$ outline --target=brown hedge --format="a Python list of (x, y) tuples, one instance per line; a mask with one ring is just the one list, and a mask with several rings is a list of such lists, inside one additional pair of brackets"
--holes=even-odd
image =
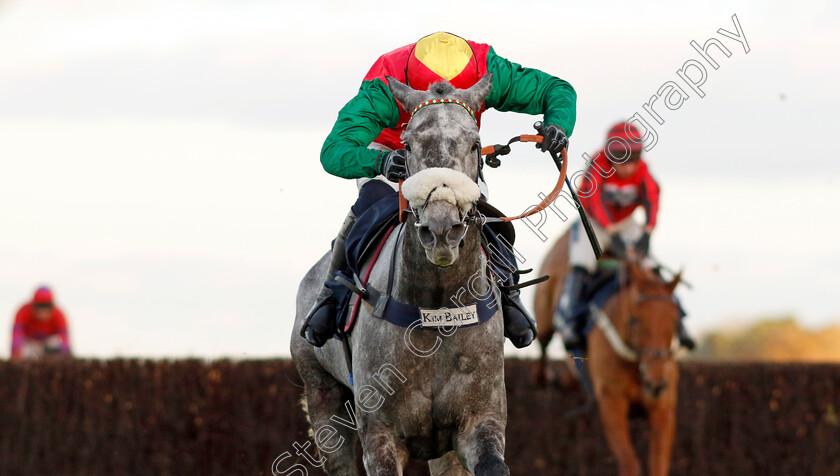
[[(0, 362), (0, 475), (269, 475), (273, 460), (288, 450), (293, 456), (277, 466), (283, 471), (296, 462), (308, 466), (304, 459), (295, 455), (293, 443), (307, 441), (307, 429), (299, 403), (301, 382), (290, 361), (143, 361), (133, 360), (87, 361), (82, 360), (33, 363)], [(691, 362), (682, 364), (677, 436), (673, 460), (672, 475), (840, 475), (840, 365), (772, 364), (724, 364)], [(509, 360), (506, 367), (509, 413), (506, 456), (513, 475), (550, 474), (593, 475), (617, 474), (595, 415), (565, 421), (561, 413), (584, 403), (580, 392), (538, 387), (530, 380), (534, 362)], [(645, 424), (635, 420), (632, 427), (637, 449), (645, 453)], [(412, 463), (407, 474), (427, 474), (422, 463)], [(309, 474), (323, 474), (309, 466)]]

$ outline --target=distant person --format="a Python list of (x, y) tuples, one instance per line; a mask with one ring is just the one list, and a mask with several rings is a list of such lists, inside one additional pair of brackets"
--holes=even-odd
[[(613, 126), (608, 133), (605, 147), (596, 154), (588, 170), (592, 189), (580, 194), (582, 203), (587, 214), (592, 220), (592, 228), (600, 242), (613, 257), (624, 258), (631, 248), (637, 256), (645, 257), (649, 254), (650, 237), (656, 224), (659, 205), (660, 188), (650, 173), (647, 164), (641, 156), (643, 148), (642, 136), (637, 128), (630, 123), (621, 122)], [(569, 270), (558, 309), (561, 335), (567, 349), (580, 348), (583, 343), (588, 313), (579, 311), (588, 308), (584, 303), (586, 290), (597, 266), (596, 258), (584, 230), (576, 222), (571, 231), (569, 249)], [(680, 319), (678, 326), (678, 337), (681, 345), (691, 350), (696, 346)], [(636, 222), (632, 216), (637, 207), (643, 207), (646, 217), (644, 224)]]
[(62, 311), (54, 304), (52, 291), (48, 287), (42, 286), (37, 289), (31, 301), (23, 305), (17, 313), (14, 322), (11, 355), (12, 359), (21, 359), (38, 358), (46, 354), (61, 355), (70, 355), (70, 346), (66, 320)]

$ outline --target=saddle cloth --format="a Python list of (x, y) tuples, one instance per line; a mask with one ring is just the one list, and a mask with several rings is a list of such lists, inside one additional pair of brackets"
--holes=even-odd
[(617, 270), (613, 268), (599, 268), (587, 284), (584, 290), (584, 299), (582, 299), (577, 308), (572, 311), (579, 317), (576, 322), (580, 323), (584, 326), (580, 334), (587, 337), (594, 327), (595, 322), (590, 314), (589, 305), (593, 304), (599, 308), (603, 308), (607, 301), (619, 291), (620, 287), (619, 278)]
[[(389, 194), (371, 205), (358, 216), (346, 240), (346, 256), (348, 268), (338, 273), (350, 282), (354, 282), (354, 274), (362, 281), (365, 276), (365, 262), (372, 259), (367, 268), (372, 267), (382, 246), (392, 230), (398, 229), (399, 202), (396, 194)], [(434, 310), (423, 309), (388, 298), (377, 306), (374, 315), (402, 327), (410, 327), (420, 321), (420, 327), (439, 327), (445, 325), (456, 325), (463, 326), (479, 324), (487, 321), (495, 314), (498, 304), (491, 292), (474, 303), (466, 304), (462, 308)], [(358, 296), (337, 280), (330, 280), (325, 284), (331, 288), (339, 303), (337, 316), (339, 332), (349, 333), (355, 323), (354, 317), (361, 302)], [(490, 237), (496, 245), (497, 250), (509, 251), (506, 245), (514, 243), (515, 235), (512, 225), (508, 223), (488, 224), (492, 233), (485, 233), (485, 238)], [(479, 201), (477, 207), (481, 213), (491, 216), (500, 216), (501, 212), (483, 201)], [(380, 299), (384, 293), (375, 289), (369, 288), (370, 293)], [(499, 235), (507, 242), (503, 245), (500, 241)], [(367, 301), (374, 305), (371, 298)], [(511, 252), (510, 260), (514, 259)]]

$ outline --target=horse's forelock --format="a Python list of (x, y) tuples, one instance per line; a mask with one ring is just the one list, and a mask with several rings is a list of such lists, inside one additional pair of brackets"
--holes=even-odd
[(452, 94), (455, 90), (454, 86), (452, 86), (449, 82), (445, 81), (440, 81), (442, 82), (435, 83), (429, 87), (428, 92), (440, 98), (443, 98), (447, 96)]

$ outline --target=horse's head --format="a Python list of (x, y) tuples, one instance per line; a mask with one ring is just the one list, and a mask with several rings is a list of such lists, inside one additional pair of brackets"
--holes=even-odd
[(481, 195), (476, 182), (481, 158), (478, 128), (474, 112), (479, 110), (492, 85), (492, 75), (488, 74), (471, 88), (462, 91), (445, 82), (434, 84), (426, 91), (415, 90), (393, 78), (388, 78), (391, 92), (404, 109), (413, 113), (402, 138), (408, 151), (407, 166), (410, 175), (403, 185), (402, 190), (414, 213), (414, 226), (420, 243), (425, 251), (427, 260), (438, 267), (451, 266), (459, 258), (459, 251), (467, 231), (467, 214)]
[(673, 293), (681, 278), (679, 273), (670, 281), (666, 281), (656, 273), (634, 262), (628, 265), (629, 269), (628, 309), (629, 313), (628, 325), (629, 329), (630, 345), (635, 348), (639, 355), (639, 368), (643, 391), (647, 397), (655, 398), (669, 385), (675, 385), (669, 378), (667, 368), (673, 360), (672, 341), (674, 337), (676, 325), (680, 317), (680, 309), (673, 297)]
[(431, 85), (427, 91), (416, 90), (388, 76), (388, 84), (393, 96), (411, 116), (402, 135), (402, 139), (408, 152), (407, 166), (410, 173), (433, 167), (443, 167), (453, 169), (465, 174), (475, 181), (477, 177), (480, 157), (479, 131), (475, 113), (479, 111), (492, 86), (492, 74), (487, 74), (473, 86), (463, 90), (455, 88), (447, 82), (442, 82)]

